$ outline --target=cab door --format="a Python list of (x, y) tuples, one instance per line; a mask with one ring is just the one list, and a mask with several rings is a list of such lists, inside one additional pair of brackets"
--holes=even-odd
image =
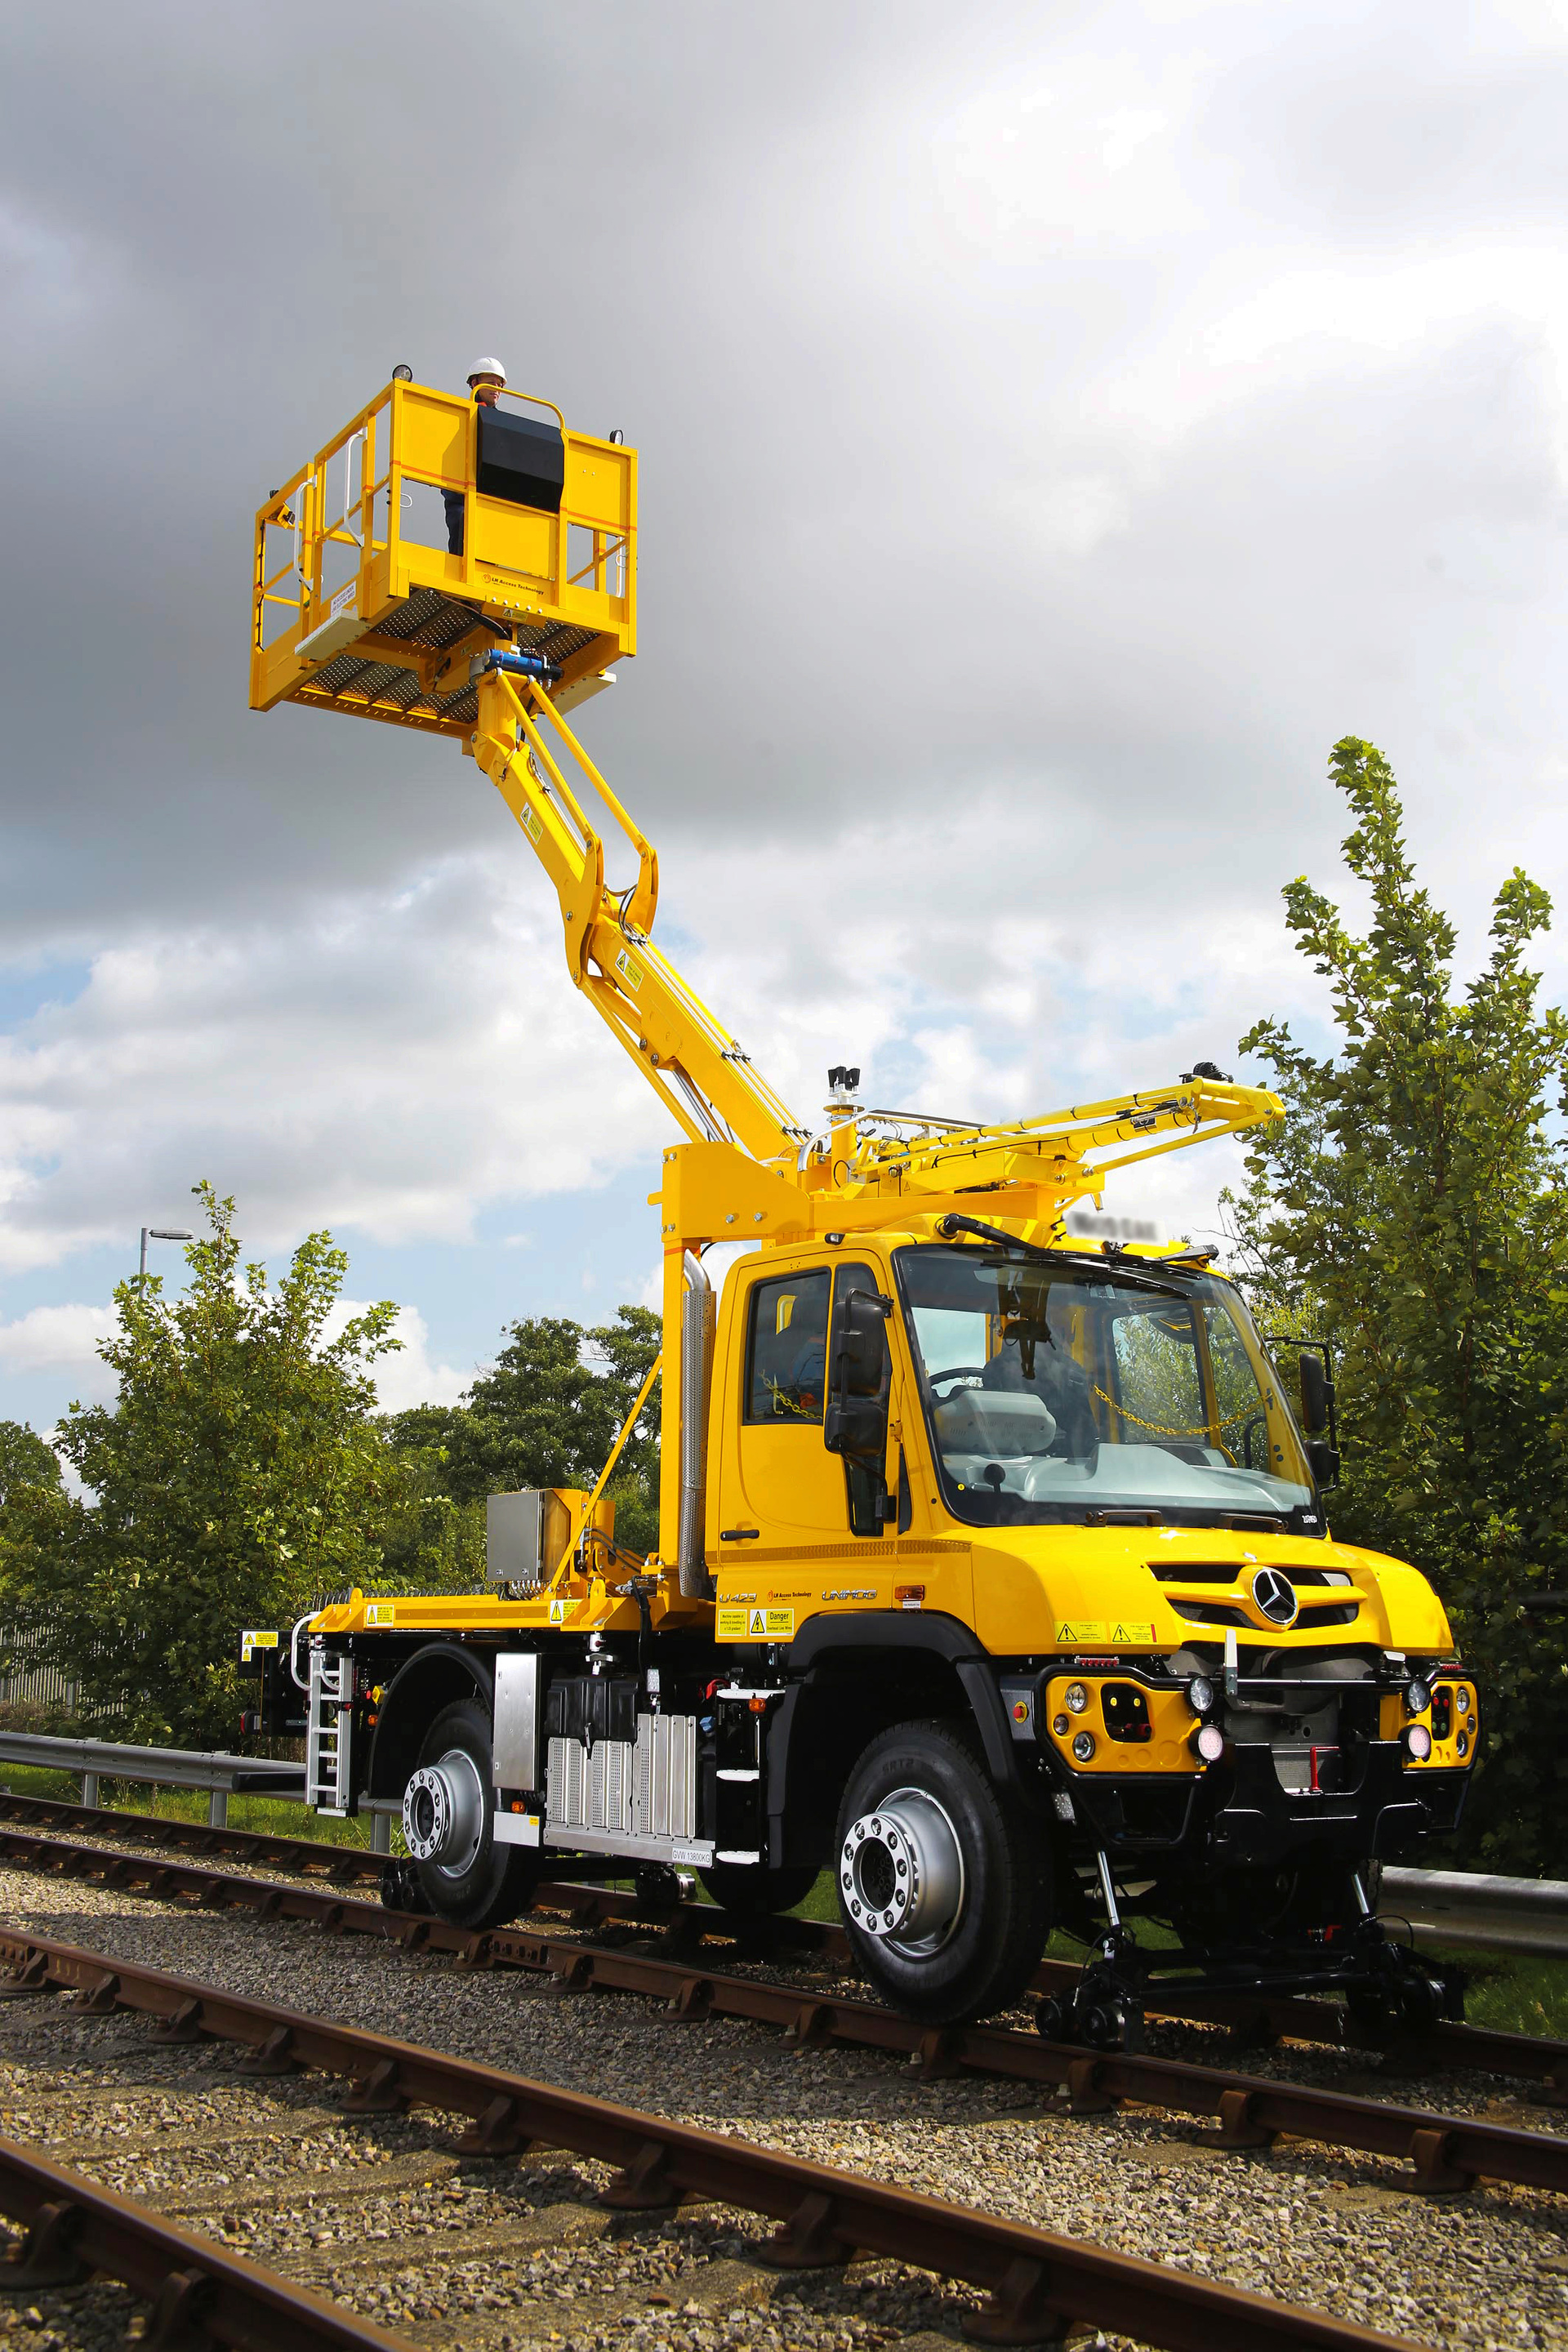
[[(845, 1462), (823, 1444), (832, 1279), (876, 1288), (872, 1269), (858, 1265), (807, 1265), (782, 1273), (761, 1264), (738, 1301), (726, 1373), (733, 1421), (723, 1451), (719, 1492), (719, 1569), (721, 1576), (743, 1575), (746, 1556), (849, 1543), (852, 1538)], [(867, 1551), (875, 1554), (880, 1538), (865, 1538)]]

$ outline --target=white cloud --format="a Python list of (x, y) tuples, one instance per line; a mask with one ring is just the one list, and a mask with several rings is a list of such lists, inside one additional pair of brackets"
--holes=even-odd
[(74, 1303), (37, 1307), (12, 1321), (0, 1324), (0, 1369), (12, 1372), (47, 1370), (88, 1370), (98, 1364), (97, 1344), (117, 1328), (113, 1307)]
[[(392, 0), (373, 83), (297, 0), (277, 0), (236, 44), (161, 2), (135, 18), (87, 0), (87, 21), (35, 12), (5, 90), (8, 195), (0, 262), (69, 308), (70, 365), (22, 349), (17, 394), (43, 417), (9, 507), (0, 655), (13, 665), (7, 930), (15, 954), (90, 961), (83, 993), (0, 1026), (0, 1271), (37, 1286), (74, 1254), (189, 1217), (194, 1176), (235, 1192), (258, 1253), (321, 1224), (394, 1248), (504, 1231), (506, 1299), (549, 1254), (561, 1198), (655, 1166), (663, 1114), (566, 979), (551, 893), (483, 781), (449, 744), (242, 709), (243, 595), (233, 552), (257, 499), (384, 380), (392, 346), (435, 382), (507, 331), (482, 239), (455, 247), (445, 226), (489, 152), (498, 217), (596, 152), (545, 373), (574, 420), (624, 425), (642, 450), (642, 655), (584, 719), (592, 749), (662, 854), (668, 901), (657, 933), (805, 1120), (817, 1120), (829, 1062), (860, 1061), (869, 1099), (995, 1115), (1047, 1108), (1218, 1060), (1258, 1012), (1321, 1015), (1324, 996), (1282, 932), (1278, 887), (1298, 871), (1331, 882), (1342, 812), (1321, 782), (1328, 744), (1349, 729), (1378, 739), (1404, 777), (1422, 879), (1469, 925), (1517, 856), (1565, 887), (1562, 543), (1568, 437), (1561, 12), (1524, 0), (1447, 14), (1396, 0), (1339, 17), (1298, 0), (1099, 0), (1085, 12), (910, 0), (890, 48), (883, 11), (731, 12), (610, 6), (611, 47), (569, 14), (545, 40), (507, 17), (489, 27), (497, 66), (451, 120), (431, 118), (418, 12)], [(1233, 1154), (1209, 1149), (1121, 1178), (1110, 1206), (1205, 1230)], [(75, 611), (83, 545), (137, 545), (83, 696)], [(426, 204), (415, 220), (365, 206), (375, 154), (416, 134)], [(268, 311), (240, 299), (286, 249), (295, 313), (324, 321), (306, 370)], [(526, 56), (538, 132), (524, 156), (505, 146), (513, 63)], [(398, 1393), (441, 1393), (458, 1375), (409, 1348)], [(283, 91), (310, 168), (278, 171), (273, 139)], [(199, 356), (217, 340), (245, 401), (216, 404)], [(581, 1267), (577, 1233), (547, 1278), (568, 1305)]]
[[(119, 1390), (117, 1377), (97, 1354), (98, 1343), (117, 1328), (113, 1307), (72, 1303), (38, 1306), (7, 1322), (0, 1322), (0, 1374), (19, 1378), (29, 1385), (21, 1392), (68, 1398), (87, 1404), (111, 1403)], [(74, 1491), (79, 1489), (73, 1474), (67, 1473)]]
[[(406, 1306), (400, 1308), (393, 1328), (400, 1347), (376, 1360), (372, 1368), (380, 1409), (395, 1413), (420, 1404), (456, 1404), (473, 1377), (473, 1372), (430, 1360), (428, 1326), (418, 1309)], [(334, 1337), (350, 1318), (365, 1312), (371, 1302), (342, 1300), (329, 1324), (327, 1337)]]

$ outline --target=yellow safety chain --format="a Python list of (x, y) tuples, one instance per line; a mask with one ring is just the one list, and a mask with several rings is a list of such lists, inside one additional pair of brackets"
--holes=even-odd
[(1109, 1405), (1124, 1419), (1152, 1433), (1175, 1437), (1196, 1437), (1213, 1434), (1216, 1437), (1221, 1430), (1239, 1424), (1252, 1417), (1257, 1407), (1218, 1423), (1206, 1423), (1192, 1427), (1166, 1427), (1143, 1420), (1122, 1406), (1097, 1385), (1090, 1383), (1092, 1393)]

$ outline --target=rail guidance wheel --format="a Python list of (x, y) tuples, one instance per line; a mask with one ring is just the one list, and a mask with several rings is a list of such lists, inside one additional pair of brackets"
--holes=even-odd
[(858, 1964), (893, 2005), (925, 2022), (963, 2021), (1006, 2006), (1024, 1991), (1043, 1950), (1050, 1917), (1050, 1864), (1045, 1838), (1018, 1805), (995, 1788), (961, 1729), (944, 1722), (897, 1725), (870, 1743), (850, 1775), (838, 1822), (837, 1875), (840, 1912)]
[(536, 1855), (526, 1850), (495, 1843), (492, 1832), (493, 1801), (489, 1727), (478, 1704), (465, 1700), (445, 1707), (433, 1720), (421, 1745), (420, 1762), (404, 1791), (403, 1831), (422, 1893), (432, 1912), (458, 1925), (478, 1929), (502, 1924), (528, 1907), (540, 1874)]

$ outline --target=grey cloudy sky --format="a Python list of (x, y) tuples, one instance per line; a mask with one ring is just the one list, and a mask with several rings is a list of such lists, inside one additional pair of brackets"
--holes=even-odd
[[(184, 1223), (196, 1175), (239, 1195), (245, 1234), (273, 1254), (328, 1221), (354, 1251), (353, 1289), (406, 1301), (408, 1346), (385, 1392), (450, 1394), (516, 1313), (606, 1310), (647, 1281), (655, 1237), (642, 1201), (661, 1122), (564, 979), (552, 899), (500, 801), (448, 745), (246, 706), (249, 518), (259, 499), (407, 359), (421, 379), (456, 385), (482, 350), (592, 430), (620, 425), (642, 450), (642, 651), (584, 730), (663, 854), (665, 940), (805, 1113), (831, 1059), (859, 1059), (878, 1098), (1003, 1112), (1159, 1081), (1269, 1011), (1321, 1012), (1281, 932), (1279, 885), (1303, 868), (1330, 880), (1342, 823), (1321, 774), (1336, 736), (1371, 735), (1401, 772), (1422, 871), (1478, 934), (1496, 879), (1520, 860), (1562, 898), (1568, 362), (1568, 22), (1555, 5), (1184, 0), (1133, 5), (454, 6), (121, 6), (7, 12), (0, 117), (4, 882), (0, 884), (0, 1409), (45, 1422), (94, 1381), (90, 1342), (142, 1220)], [(1204, 1226), (1232, 1161), (1195, 1153), (1121, 1204)]]

